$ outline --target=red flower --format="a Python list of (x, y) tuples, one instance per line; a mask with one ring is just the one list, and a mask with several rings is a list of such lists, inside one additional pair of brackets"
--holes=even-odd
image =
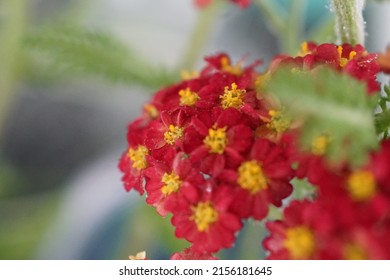
[(293, 171), (282, 150), (281, 147), (265, 139), (258, 139), (253, 145), (249, 157), (245, 159), (235, 171), (229, 170), (222, 172), (221, 177), (235, 185), (235, 199), (232, 204), (232, 211), (242, 218), (247, 218), (252, 217), (257, 220), (264, 219), (268, 212), (269, 205), (272, 204), (278, 207), (282, 206), (282, 200), (290, 195), (292, 191), (292, 187), (289, 182), (293, 176)]
[(135, 147), (130, 147), (127, 151), (123, 153), (119, 163), (119, 168), (123, 173), (122, 180), (124, 184), (126, 191), (131, 191), (129, 190), (134, 189), (142, 195), (144, 192), (144, 172), (148, 165), (148, 160), (149, 150), (145, 146), (139, 145)]
[(316, 45), (311, 42), (309, 43), (303, 43), (301, 52), (299, 57), (277, 56), (271, 64), (271, 70), (274, 70), (280, 63), (285, 64), (289, 64), (295, 67), (307, 70), (313, 69), (320, 65), (327, 65), (339, 71), (347, 73), (353, 77), (366, 83), (368, 95), (380, 91), (379, 83), (376, 80), (376, 75), (380, 72), (380, 67), (377, 61), (377, 54), (371, 54), (366, 51), (364, 47), (360, 45), (352, 46), (348, 44), (337, 45), (326, 43), (327, 44)]
[(175, 156), (176, 153), (181, 150), (181, 146), (183, 141), (186, 128), (188, 126), (187, 117), (183, 110), (178, 109), (174, 111), (161, 111), (160, 118), (150, 123), (150, 124), (145, 133), (145, 140), (144, 138), (145, 145), (151, 152), (154, 158), (162, 160), (163, 159), (168, 161)]
[(230, 202), (235, 198), (229, 187), (219, 186), (217, 188), (213, 187), (208, 191), (200, 192), (198, 199), (194, 199), (185, 203), (182, 203), (181, 207), (177, 207), (173, 212), (172, 223), (175, 227), (175, 233), (176, 237), (185, 239), (192, 243), (192, 247), (194, 251), (202, 254), (206, 254), (216, 252), (223, 248), (228, 248), (233, 245), (237, 231), (241, 229), (242, 223), (240, 219), (234, 214), (229, 211)]
[(175, 209), (182, 200), (190, 199), (194, 196), (197, 196), (197, 192), (196, 187), (204, 184), (204, 180), (199, 170), (194, 169), (184, 153), (178, 153), (172, 162), (168, 162), (154, 161), (154, 164), (145, 171), (145, 176), (149, 179), (147, 182), (145, 187), (147, 194), (146, 202), (155, 207), (160, 215), (165, 216), (169, 210)]
[(311, 184), (316, 185), (330, 172), (335, 172), (340, 170), (343, 165), (343, 163), (333, 166), (324, 158), (331, 140), (327, 135), (320, 135), (312, 140), (311, 147), (307, 150), (303, 150), (299, 143), (299, 132), (296, 130), (291, 130), (282, 136), (281, 143), (286, 149), (289, 162), (297, 165), (296, 170), (296, 176), (301, 179), (306, 178)]
[(364, 167), (352, 170), (345, 168), (337, 173), (329, 171), (322, 174), (318, 183), (320, 199), (329, 202), (331, 210), (339, 215), (340, 227), (358, 223), (365, 226), (384, 221), (390, 218), (390, 184), (388, 179), (390, 168), (390, 141), (382, 141), (380, 150), (372, 154), (369, 162)]
[(197, 116), (193, 118), (185, 136), (184, 150), (190, 155), (191, 160), (196, 166), (200, 166), (200, 170), (205, 173), (211, 175), (218, 175), (225, 166), (230, 167), (236, 166), (244, 159), (244, 155), (252, 143), (253, 139), (252, 133), (241, 113), (237, 110), (233, 108), (224, 109), (218, 108), (214, 108), (213, 112), (200, 112)]
[(318, 257), (317, 239), (314, 226), (316, 219), (322, 219), (321, 212), (317, 212), (312, 203), (308, 201), (293, 201), (284, 211), (284, 221), (279, 221), (267, 222), (266, 226), (270, 232), (270, 236), (263, 241), (264, 248), (268, 250), (270, 253), (267, 259), (312, 259)]

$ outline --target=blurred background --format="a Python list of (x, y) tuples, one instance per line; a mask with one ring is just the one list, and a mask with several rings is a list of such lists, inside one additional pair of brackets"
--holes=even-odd
[[(169, 218), (162, 218), (136, 193), (127, 193), (122, 186), (117, 165), (122, 152), (126, 149), (126, 127), (141, 111), (142, 106), (157, 89), (179, 80), (180, 69), (198, 69), (203, 66), (202, 57), (222, 51), (228, 52), (235, 62), (244, 57), (248, 63), (260, 57), (266, 65), (274, 55), (280, 52), (296, 53), (302, 40), (334, 41), (332, 17), (329, 12), (327, 0), (311, 1), (255, 0), (248, 9), (243, 10), (224, 1), (217, 1), (209, 8), (203, 10), (197, 9), (191, 0), (0, 0), (0, 259), (125, 259), (145, 249), (149, 259), (167, 259), (174, 252), (187, 247), (186, 241), (175, 240)], [(383, 51), (390, 42), (389, 25), (390, 4), (369, 2), (365, 14), (367, 25), (367, 48), (371, 51)], [(261, 242), (265, 235), (261, 223), (248, 222), (248, 226), (241, 232), (235, 247), (220, 253), (222, 259), (262, 259)], [(277, 11), (278, 17), (272, 16), (269, 10)]]

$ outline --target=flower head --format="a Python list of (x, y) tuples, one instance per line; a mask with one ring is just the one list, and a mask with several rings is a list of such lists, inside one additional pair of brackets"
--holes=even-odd
[(194, 252), (205, 254), (216, 252), (223, 248), (228, 248), (232, 246), (235, 239), (236, 232), (241, 229), (242, 223), (239, 217), (229, 211), (230, 204), (235, 197), (228, 187), (220, 186), (211, 192), (200, 192), (198, 197), (181, 206), (174, 209), (171, 222), (175, 227), (175, 235), (180, 238), (184, 238), (192, 243), (192, 248)]
[(221, 176), (235, 185), (235, 194), (236, 198), (232, 204), (232, 211), (237, 214), (242, 218), (246, 218), (253, 217), (254, 219), (261, 220), (267, 215), (269, 206), (272, 204), (279, 207), (282, 203), (282, 200), (290, 195), (292, 191), (292, 185), (289, 183), (293, 176), (293, 172), (284, 154), (283, 149), (276, 144), (264, 139), (259, 139), (254, 143), (249, 155), (235, 170), (229, 170), (222, 172)]

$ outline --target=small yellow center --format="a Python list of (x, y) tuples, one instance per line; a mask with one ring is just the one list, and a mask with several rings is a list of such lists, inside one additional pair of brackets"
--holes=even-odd
[(270, 110), (268, 113), (271, 118), (269, 122), (268, 122), (266, 126), (270, 129), (273, 130), (278, 133), (282, 133), (289, 129), (289, 128), (291, 124), (291, 120), (286, 116), (281, 112), (283, 111)]
[(141, 170), (146, 168), (147, 166), (147, 162), (146, 157), (149, 153), (148, 149), (145, 146), (139, 145), (137, 149), (130, 148), (128, 152), (128, 155), (130, 159), (132, 162), (132, 167), (138, 170)]
[(169, 130), (164, 133), (164, 138), (167, 144), (172, 145), (176, 142), (175, 141), (183, 136), (184, 129), (180, 127), (172, 125), (169, 125), (168, 129)]
[(310, 54), (309, 47), (308, 49), (308, 44), (307, 42), (303, 42), (301, 45), (301, 48), (299, 54), (297, 55), (302, 57), (308, 54)]
[(339, 65), (340, 63), (340, 67), (344, 68), (350, 60), (351, 60), (358, 54), (354, 51), (351, 51), (348, 58), (346, 58), (342, 57), (343, 47), (341, 46), (340, 45), (337, 49), (339, 56), (340, 60)]
[(351, 196), (354, 200), (361, 201), (369, 200), (371, 198), (376, 194), (377, 189), (375, 179), (373, 174), (369, 171), (365, 170), (357, 171), (349, 175), (347, 182), (347, 188)]
[(180, 105), (187, 106), (193, 106), (199, 99), (199, 97), (197, 93), (190, 90), (190, 88), (186, 88), (179, 91), (180, 101)]
[(181, 73), (182, 80), (189, 80), (197, 78), (200, 76), (198, 71), (194, 70), (195, 71), (182, 70)]
[(261, 167), (256, 160), (253, 160), (242, 163), (238, 169), (239, 176), (237, 181), (240, 186), (244, 189), (248, 190), (252, 195), (257, 193), (262, 190), (267, 188), (267, 180)]
[(164, 183), (163, 187), (161, 188), (161, 192), (166, 196), (178, 191), (182, 182), (178, 176), (172, 172), (173, 173), (164, 173), (162, 178), (160, 182)]
[(330, 141), (328, 136), (324, 135), (323, 135), (316, 137), (313, 141), (311, 146), (311, 150), (314, 155), (321, 156), (325, 154)]
[(223, 71), (234, 75), (238, 75), (237, 76), (242, 74), (242, 69), (240, 63), (238, 63), (235, 65), (231, 65), (229, 58), (225, 56), (223, 56), (220, 61), (221, 63), (222, 72)]
[(368, 257), (364, 249), (360, 246), (356, 244), (350, 243), (349, 243), (344, 246), (343, 251), (344, 259), (349, 260), (364, 260), (368, 259)]
[(311, 257), (315, 250), (315, 238), (311, 230), (305, 226), (298, 226), (287, 229), (286, 233), (286, 237), (283, 243), (285, 248), (289, 251), (291, 258), (296, 259), (307, 259)]
[(150, 118), (155, 119), (159, 116), (159, 112), (157, 108), (153, 105), (148, 103), (144, 105), (144, 109), (149, 116)]
[(205, 144), (210, 148), (209, 153), (223, 154), (226, 146), (227, 144), (226, 127), (222, 128), (216, 128), (214, 125), (214, 128), (210, 128), (208, 132), (209, 132), (208, 136), (203, 140), (204, 144)]
[(211, 225), (218, 220), (218, 213), (213, 206), (213, 204), (209, 201), (207, 202), (199, 202), (196, 206), (192, 206), (191, 209), (193, 213), (193, 214), (190, 218), (191, 221), (194, 221), (197, 227), (198, 231), (203, 232), (208, 231), (208, 230), (210, 226)]
[(224, 90), (224, 94), (220, 96), (221, 102), (222, 107), (225, 109), (232, 107), (239, 109), (244, 103), (243, 99), (243, 95), (247, 92), (246, 91), (245, 89), (239, 89), (238, 90), (236, 82), (231, 84), (231, 90), (227, 85)]

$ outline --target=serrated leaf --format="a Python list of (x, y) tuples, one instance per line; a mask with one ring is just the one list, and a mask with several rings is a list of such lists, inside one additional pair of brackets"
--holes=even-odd
[(386, 85), (385, 85), (383, 89), (382, 94), (380, 97), (378, 101), (378, 112), (380, 108), (380, 112), (375, 115), (375, 124), (377, 132), (377, 134), (382, 135), (384, 139), (388, 138), (389, 131), (390, 127), (390, 109), (388, 108), (388, 104), (390, 101), (390, 87)]
[(127, 45), (110, 35), (100, 32), (86, 30), (77, 26), (56, 26), (52, 27), (47, 27), (34, 31), (27, 35), (24, 44), (27, 49), (37, 51), (46, 55), (53, 63), (54, 67), (63, 71), (72, 72), (75, 74), (89, 74), (96, 75), (111, 81), (143, 85), (151, 88), (155, 88), (172, 83), (176, 77), (161, 68), (153, 66), (148, 62), (140, 57), (136, 51), (130, 49)]
[(331, 140), (328, 147), (326, 155), (330, 161), (338, 162), (346, 160), (353, 165), (359, 165), (365, 162), (369, 151), (376, 148), (378, 144), (372, 112), (376, 103), (375, 98), (367, 96), (365, 84), (345, 74), (333, 70), (327, 67), (319, 67), (314, 71), (294, 72), (287, 68), (282, 68), (275, 73), (269, 82), (268, 91), (277, 96), (285, 106), (286, 112), (290, 114), (292, 118), (303, 122), (301, 143), (308, 150), (314, 138), (324, 134), (328, 134)]

